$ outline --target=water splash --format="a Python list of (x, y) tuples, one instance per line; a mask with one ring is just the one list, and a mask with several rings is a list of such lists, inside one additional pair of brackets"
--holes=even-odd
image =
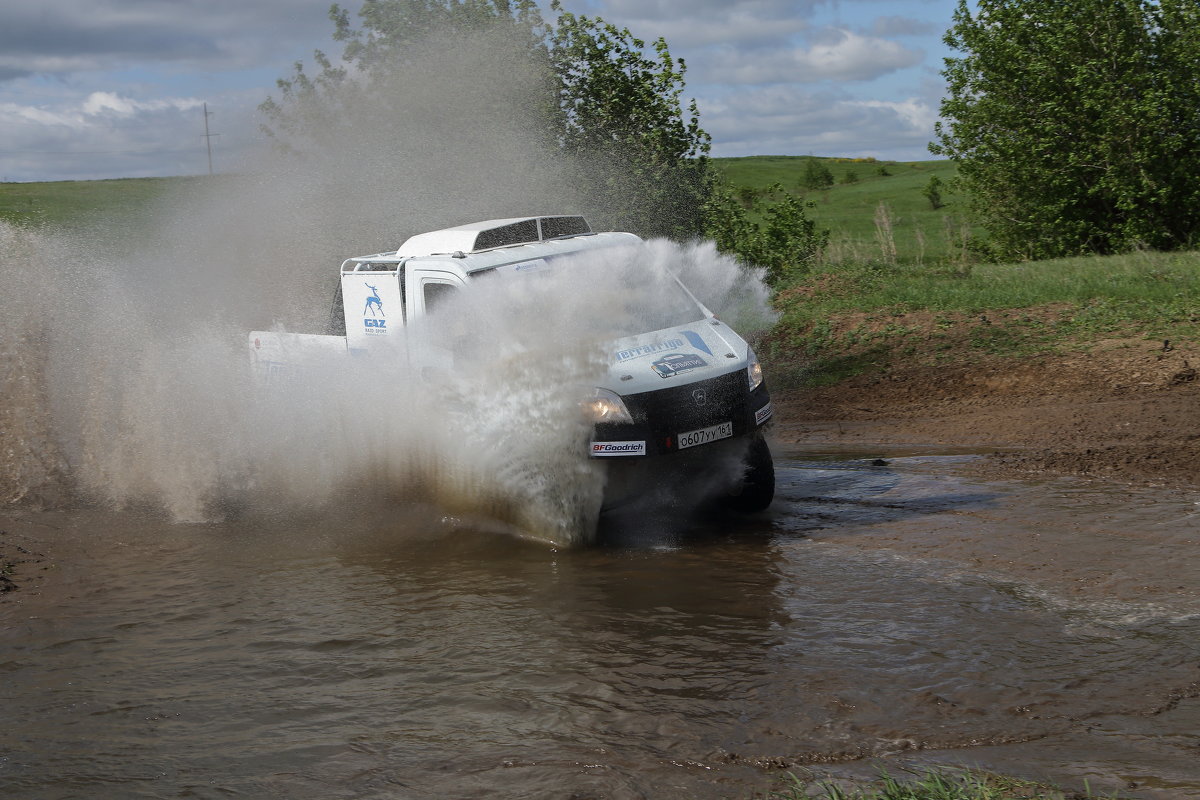
[[(552, 284), (533, 299), (514, 297), (459, 309), (487, 344), (436, 380), (410, 370), (402, 358), (384, 366), (346, 359), (314, 367), (289, 386), (264, 388), (251, 375), (245, 336), (250, 329), (318, 332), (324, 326), (342, 258), (394, 248), (411, 233), (491, 217), (590, 211), (585, 191), (570, 185), (567, 168), (524, 118), (536, 67), (521, 63), (504, 40), (480, 33), (470, 47), (424, 48), (421, 65), (388, 85), (388, 102), (347, 100), (327, 131), (315, 123), (303, 158), (264, 156), (237, 175), (189, 183), (184, 193), (159, 200), (146, 220), (71, 231), (0, 226), (0, 256), (6, 287), (0, 299), (0, 502), (63, 504), (73, 497), (118, 507), (150, 505), (182, 521), (213, 520), (235, 508), (284, 513), (361, 500), (422, 498), (509, 521), (524, 534), (565, 544), (588, 537), (603, 486), (602, 468), (584, 458), (587, 431), (576, 406), (604, 370), (604, 343), (614, 337), (612, 308), (630, 297), (654, 297), (646, 276), (630, 272), (604, 285)], [(742, 329), (760, 327), (770, 318), (761, 281), (706, 243), (650, 245), (650, 262), (678, 270), (705, 303)]]

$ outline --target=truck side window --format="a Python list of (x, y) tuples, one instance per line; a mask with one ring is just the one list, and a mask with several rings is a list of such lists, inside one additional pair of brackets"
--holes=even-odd
[(452, 284), (437, 282), (427, 282), (423, 284), (423, 294), (426, 314), (432, 313), (442, 305), (444, 301), (458, 291), (458, 287)]

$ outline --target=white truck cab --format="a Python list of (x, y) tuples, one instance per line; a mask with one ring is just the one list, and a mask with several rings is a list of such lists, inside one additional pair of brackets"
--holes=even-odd
[[(675, 473), (696, 479), (719, 463), (726, 478), (720, 492), (729, 506), (743, 511), (766, 509), (774, 494), (774, 469), (763, 431), (773, 412), (759, 363), (748, 343), (701, 304), (674, 276), (670, 276), (670, 297), (662, 300), (663, 313), (646, 324), (653, 328), (615, 339), (610, 345), (608, 370), (590, 398), (580, 398), (593, 426), (587, 457), (608, 461), (607, 506), (617, 506), (635, 498), (670, 465)], [(443, 301), (487, 275), (570, 268), (570, 258), (585, 255), (596, 258), (645, 244), (631, 233), (593, 232), (581, 216), (543, 216), (491, 220), (415, 235), (394, 251), (346, 259), (340, 268), (340, 286), (331, 311), (329, 336), (255, 331), (249, 335), (253, 365), (266, 377), (286, 368), (299, 351), (343, 351), (359, 356), (388, 353), (388, 343), (401, 338), (405, 327), (427, 315)]]

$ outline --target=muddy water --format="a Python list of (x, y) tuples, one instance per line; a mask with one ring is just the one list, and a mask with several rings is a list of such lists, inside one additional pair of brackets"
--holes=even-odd
[(1200, 525), (1200, 495), (1076, 482), (996, 482), (968, 477), (978, 457), (924, 452), (793, 454), (780, 459), (780, 500), (762, 518), (681, 521), (671, 513), (609, 521), (604, 546), (558, 552), (428, 508), (361, 508), (343, 516), (186, 526), (131, 514), (71, 513), (7, 515), (0, 528), (45, 542), (55, 566), (0, 602), (0, 797), (209, 797), (366, 798), (483, 797), (740, 798), (768, 790), (785, 770), (841, 776), (872, 774), (875, 765), (967, 764), (1145, 798), (1200, 798), (1200, 577), (1194, 556)]

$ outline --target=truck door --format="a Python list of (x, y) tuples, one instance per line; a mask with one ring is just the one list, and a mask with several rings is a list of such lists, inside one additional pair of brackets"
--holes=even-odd
[(408, 272), (406, 279), (407, 308), (410, 319), (420, 321), (412, 328), (414, 337), (410, 342), (410, 351), (420, 352), (418, 359), (425, 370), (453, 370), (455, 343), (469, 332), (469, 320), (458, 318), (451, 301), (465, 286), (463, 279), (454, 273), (436, 270), (416, 269)]

